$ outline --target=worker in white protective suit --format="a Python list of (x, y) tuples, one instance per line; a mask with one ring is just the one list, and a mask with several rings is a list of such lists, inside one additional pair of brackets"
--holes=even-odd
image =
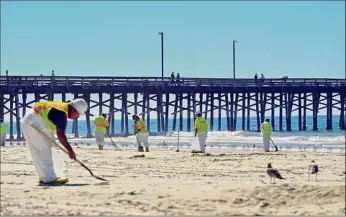
[(71, 160), (75, 160), (76, 156), (71, 146), (67, 140), (65, 133), (68, 119), (77, 119), (80, 115), (84, 115), (88, 108), (87, 102), (83, 99), (74, 99), (68, 103), (52, 101), (42, 102), (36, 102), (33, 107), (22, 119), (22, 128), (24, 136), (32, 157), (39, 179), (39, 184), (64, 184), (68, 182), (68, 178), (64, 178), (63, 167), (63, 162), (51, 141), (46, 137), (38, 132), (31, 124), (38, 128), (49, 137), (55, 139), (54, 134), (55, 132), (59, 140), (66, 149)]
[(195, 136), (198, 136), (199, 150), (194, 150), (191, 152), (196, 153), (205, 153), (205, 145), (208, 131), (208, 127), (209, 125), (205, 118), (202, 117), (202, 113), (201, 112), (197, 112), (196, 115), (196, 119), (194, 124), (195, 132)]
[(7, 124), (3, 122), (3, 119), (0, 119), (0, 146), (5, 146), (6, 137), (7, 129)]
[(149, 134), (148, 130), (146, 128), (144, 121), (137, 115), (133, 115), (132, 118), (135, 122), (134, 126), (133, 124), (135, 135), (137, 140), (138, 146), (138, 150), (139, 152), (143, 152), (144, 150), (142, 146), (141, 147), (141, 143), (143, 143), (145, 147), (145, 151), (148, 152), (149, 152), (149, 144), (148, 140)]
[(270, 150), (270, 146), (272, 130), (272, 127), (268, 118), (260, 125), (262, 126), (260, 126), (263, 142), (263, 147), (265, 152), (269, 152)]
[(106, 132), (109, 125), (109, 123), (107, 119), (107, 115), (106, 114), (102, 114), (102, 115), (95, 117), (94, 121), (95, 139), (98, 146), (99, 150), (103, 150), (104, 141)]

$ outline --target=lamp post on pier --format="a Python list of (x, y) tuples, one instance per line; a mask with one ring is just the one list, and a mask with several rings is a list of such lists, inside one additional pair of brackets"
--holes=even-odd
[(160, 32), (157, 34), (161, 35), (161, 70), (162, 82), (164, 78), (164, 52), (163, 43), (164, 41), (163, 36), (163, 32)]
[(233, 78), (235, 81), (235, 43), (238, 41), (234, 40), (233, 40)]

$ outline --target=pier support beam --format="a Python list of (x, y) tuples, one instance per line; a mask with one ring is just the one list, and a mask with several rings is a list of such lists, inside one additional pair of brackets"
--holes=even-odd
[(165, 132), (168, 132), (169, 122), (169, 103), (170, 97), (168, 93), (166, 93), (165, 100), (166, 100), (165, 107)]
[(230, 108), (229, 97), (229, 93), (227, 93), (225, 94), (226, 108), (226, 113), (227, 127), (227, 131), (230, 131), (231, 130), (230, 121), (230, 111), (229, 106)]
[[(214, 95), (212, 92), (210, 95), (211, 101), (210, 106), (211, 104), (210, 109), (210, 131), (213, 131), (214, 129)], [(207, 109), (206, 110), (207, 112)]]
[(280, 103), (279, 108), (279, 131), (283, 131), (283, 92), (280, 92), (279, 99), (279, 105)]
[(329, 91), (327, 93), (327, 111), (326, 126), (326, 130), (330, 130), (334, 129), (332, 127), (332, 108), (333, 104), (332, 97), (332, 93), (333, 92)]
[(251, 128), (250, 125), (250, 109), (251, 105), (250, 102), (251, 96), (249, 91), (247, 94), (247, 125), (246, 123), (247, 127), (247, 129), (249, 132)]
[(307, 130), (306, 118), (308, 117), (306, 117), (307, 103), (307, 93), (304, 93), (303, 102), (304, 106), (303, 104), (303, 128), (302, 126), (304, 132), (305, 131)]
[(187, 96), (187, 109), (188, 107), (187, 114), (187, 132), (190, 132), (191, 130), (191, 110), (190, 112), (191, 104), (191, 93), (188, 93)]
[(313, 93), (313, 131), (318, 131), (318, 107), (319, 105), (320, 93), (316, 91), (314, 92)]
[(20, 114), (19, 97), (18, 92), (15, 96), (15, 103), (16, 107), (15, 109), (16, 123), (16, 130), (17, 140), (20, 140), (21, 139), (21, 135), (20, 120), (21, 119)]
[(182, 131), (183, 131), (183, 95), (181, 92), (179, 95), (179, 104), (180, 110), (179, 114), (180, 112), (179, 117), (179, 130)]
[(298, 128), (300, 132), (302, 129), (302, 108), (301, 99), (302, 101), (301, 96), (302, 94), (300, 93), (298, 93)]
[[(146, 125), (147, 123), (147, 129), (150, 133), (151, 126), (150, 125), (150, 93), (147, 93), (146, 98), (146, 103), (147, 107), (146, 105), (147, 112), (146, 110), (147, 114), (147, 118), (146, 123), (147, 121)], [(145, 103), (144, 101), (143, 103)]]
[[(111, 133), (110, 131), (110, 136), (114, 137), (115, 135), (115, 111), (114, 113), (115, 108), (114, 104), (115, 96), (114, 98), (115, 93), (111, 92), (110, 95), (110, 102), (109, 113), (110, 117), (109, 119), (110, 129)], [(135, 106), (135, 110), (137, 107), (138, 106)], [(137, 114), (136, 111), (135, 114)], [(136, 101), (136, 98), (135, 99)]]
[(9, 138), (12, 140), (14, 139), (13, 130), (13, 115), (14, 117), (13, 110), (13, 106), (14, 100), (13, 102), (14, 96), (13, 94), (10, 94), (10, 134)]
[(256, 106), (255, 104), (256, 110), (256, 114), (257, 128), (257, 132), (260, 132), (260, 125), (261, 125), (260, 121), (260, 117), (259, 104), (260, 104), (258, 94), (259, 96), (259, 92), (256, 92), (255, 96)]
[(178, 94), (175, 94), (174, 110), (173, 119), (173, 131), (176, 131), (176, 125), (177, 113), (178, 105), (179, 99), (178, 101), (179, 97)]
[(239, 93), (236, 93), (235, 97), (234, 112), (234, 117), (233, 130), (236, 131), (237, 125), (237, 121), (238, 105)]
[(245, 117), (246, 101), (246, 94), (244, 91), (242, 94), (242, 131), (245, 131)]
[(339, 125), (340, 129), (345, 130), (345, 96), (346, 98), (345, 92), (340, 92), (340, 107), (341, 105), (340, 112), (340, 118)]
[(221, 131), (222, 121), (221, 115), (222, 111), (221, 106), (222, 108), (222, 100), (221, 93), (218, 93), (218, 104), (219, 108), (218, 109), (218, 131)]
[(234, 93), (232, 93), (234, 92), (230, 93), (230, 127), (231, 131), (234, 131)]
[(272, 131), (275, 131), (275, 106), (276, 108), (275, 101), (275, 94), (273, 91), (271, 94), (271, 119)]
[[(87, 133), (87, 138), (92, 138), (91, 128), (90, 119), (90, 109), (87, 109), (86, 113), (86, 117)], [(90, 108), (90, 93), (84, 93), (83, 96), (84, 94), (84, 98), (88, 105), (88, 108)]]

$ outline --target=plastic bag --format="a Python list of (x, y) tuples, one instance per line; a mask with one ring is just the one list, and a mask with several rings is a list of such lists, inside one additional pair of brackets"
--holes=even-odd
[(193, 137), (195, 138), (191, 139), (189, 143), (191, 144), (191, 149), (194, 151), (201, 151), (200, 148), (199, 142), (197, 137)]

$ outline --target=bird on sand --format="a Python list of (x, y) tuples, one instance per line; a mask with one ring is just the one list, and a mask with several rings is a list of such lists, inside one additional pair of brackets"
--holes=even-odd
[(319, 171), (319, 167), (313, 159), (311, 162), (312, 164), (309, 165), (308, 170), (308, 180), (310, 180), (310, 174), (315, 174), (315, 181), (317, 181), (317, 175)]
[(278, 170), (272, 168), (272, 167), (271, 163), (268, 163), (267, 167), (267, 171), (266, 171), (268, 176), (270, 177), (270, 183), (272, 183), (272, 179), (273, 179), (273, 183), (275, 183), (275, 178), (280, 179), (284, 179), (281, 175)]

